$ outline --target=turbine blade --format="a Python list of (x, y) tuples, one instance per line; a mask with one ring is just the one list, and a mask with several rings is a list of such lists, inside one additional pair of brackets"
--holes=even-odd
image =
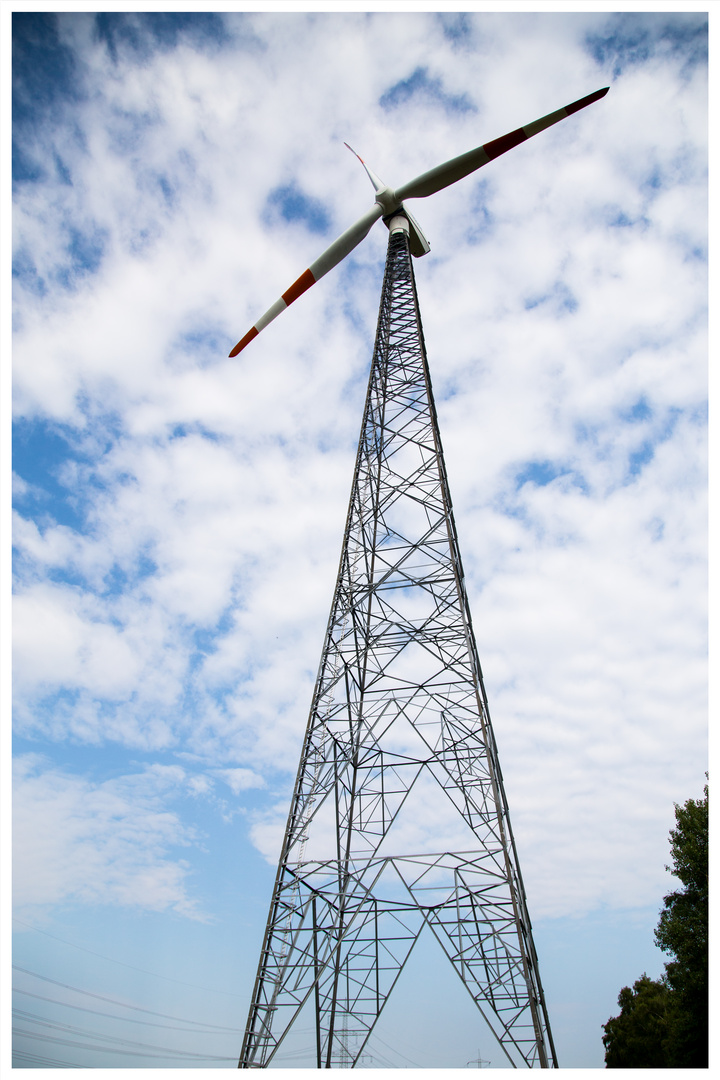
[(480, 168), (485, 164), (559, 121), (602, 98), (607, 94), (609, 86), (597, 91), (529, 124), (442, 164), (424, 173), (397, 189), (395, 193), (399, 201), (410, 198), (426, 197), (452, 184)]
[(376, 192), (383, 190), (386, 186), (368, 166), (364, 160), (346, 141), (344, 144), (353, 154), (361, 164), (366, 172)]
[(372, 226), (383, 214), (382, 208), (376, 202), (358, 221), (344, 232), (282, 295), (254, 325), (236, 345), (230, 353), (230, 357), (236, 357), (258, 334), (264, 328), (301, 295), (348, 255), (366, 236)]

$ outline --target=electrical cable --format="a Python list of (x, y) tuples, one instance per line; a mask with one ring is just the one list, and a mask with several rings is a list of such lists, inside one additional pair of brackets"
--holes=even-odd
[(12, 920), (38, 933), (89, 954), (108, 961), (154, 977), (204, 991), (236, 997), (242, 997), (243, 995), (235, 993), (197, 985), (144, 969), (139, 968), (122, 961), (100, 954), (36, 927), (13, 915)]
[[(174, 1025), (163, 1024), (152, 1021), (143, 1020), (132, 1016), (125, 1016), (93, 1009), (37, 994), (13, 986), (13, 992), (56, 1005), (120, 1021), (131, 1022), (145, 1026), (171, 1030), (213, 1035), (220, 1033), (239, 1035), (243, 1034), (241, 1029), (208, 1025), (206, 1031)], [(201, 1024), (201, 1021), (190, 1021), (196, 1024)], [(119, 1003), (125, 1007), (124, 1003)]]
[(66, 1068), (87, 1068), (90, 1066), (79, 1065), (76, 1063), (71, 1063), (52, 1058), (48, 1058), (44, 1056), (27, 1051), (13, 1050), (13, 1063), (17, 1058), (39, 1067)]
[[(82, 1049), (143, 1058), (158, 1058), (164, 1060), (184, 1060), (191, 1059), (195, 1061), (236, 1061), (236, 1057), (205, 1054), (197, 1054), (169, 1049), (167, 1053), (158, 1053), (127, 1050), (110, 1046), (98, 1046), (65, 1039), (60, 1037), (37, 1032), (30, 1032), (19, 1029), (13, 1028), (13, 1034), (23, 1037), (57, 1043), (61, 1045), (74, 1047)], [(151, 1049), (165, 1050), (161, 1047), (155, 1047)]]
[(395, 1048), (386, 1043), (375, 1034), (373, 1033), (369, 1041), (371, 1043), (375, 1041), (379, 1042), (393, 1053), (399, 1056), (412, 1065), (417, 1068), (422, 1068), (424, 1067), (415, 1062)]
[[(88, 1036), (106, 1041), (128, 1046), (155, 1049), (169, 1049), (147, 1044), (135, 1042), (122, 1036), (104, 1035), (91, 1029), (79, 1028), (72, 1025), (68, 1025), (17, 1009), (12, 1009), (12, 1015), (23, 1022), (30, 1022), (45, 1027), (66, 1032), (75, 1035)], [(181, 1053), (190, 1053), (196, 1056), (196, 1052), (190, 1051), (177, 1051)]]
[[(237, 1029), (209, 1024), (205, 1022), (183, 1018), (161, 1013), (115, 999), (66, 984), (13, 964), (13, 969), (23, 973), (77, 993), (92, 997), (105, 1002), (125, 1008), (185, 1024), (194, 1025), (189, 1028), (179, 1028), (172, 1025), (160, 1024), (130, 1016), (124, 1017), (120, 1015), (104, 1012), (42, 996), (19, 988), (12, 988), (17, 992), (40, 1000), (115, 1020), (123, 1020), (158, 1028), (208, 1034), (221, 1033), (238, 1035), (242, 1033)], [(373, 1054), (372, 1044), (378, 1042), (414, 1067), (421, 1068), (419, 1064), (381, 1039), (377, 1035), (373, 1034), (367, 1047), (365, 1053)], [(34, 1020), (32, 1014), (16, 1011), (18, 1016), (37, 1023), (43, 1023), (59, 1029), (84, 1035), (91, 1034), (96, 1038), (106, 1038), (106, 1037), (71, 1027), (52, 1023), (48, 1021)], [(391, 1067), (396, 1067), (375, 1047), (374, 1056), (384, 1065)], [(146, 1046), (149, 1044), (137, 1044), (127, 1040), (113, 1039), (113, 1041), (136, 1046)], [(306, 1051), (295, 1052), (294, 1056), (305, 1056)], [(217, 1060), (234, 1060), (234, 1058), (220, 1058)], [(98, 1046), (96, 1049), (109, 1049)], [(212, 1055), (208, 1060), (215, 1059)], [(165, 1049), (151, 1047), (151, 1049)], [(134, 969), (140, 971), (143, 969)]]
[(234, 1029), (223, 1028), (200, 1021), (177, 1017), (153, 1011), (136, 1005), (130, 1004), (102, 995), (75, 987), (31, 971), (13, 963), (12, 969), (57, 986), (119, 1006), (162, 1018), (190, 1024), (214, 1030), (236, 1033)]

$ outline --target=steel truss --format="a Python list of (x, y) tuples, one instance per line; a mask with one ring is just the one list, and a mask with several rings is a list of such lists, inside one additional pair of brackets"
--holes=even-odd
[(301, 1012), (313, 1021), (316, 1067), (355, 1067), (422, 928), (430, 928), (514, 1067), (557, 1067), (521, 876), (473, 632), (424, 345), (407, 234), (397, 230), (390, 235), (376, 340), (337, 582), (271, 904), (239, 1067), (260, 1068), (270, 1065)]

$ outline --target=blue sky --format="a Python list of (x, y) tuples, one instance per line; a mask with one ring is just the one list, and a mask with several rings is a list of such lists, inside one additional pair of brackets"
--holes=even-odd
[[(601, 1024), (615, 1012), (620, 987), (663, 968), (651, 937), (664, 894), (673, 803), (701, 795), (706, 767), (707, 21), (703, 12), (219, 13), (28, 12), (14, 6), (13, 448), (15, 868), (14, 974), (24, 1067), (51, 1061), (106, 1067), (228, 1067), (236, 1060), (336, 571), (379, 300), (386, 232), (379, 224), (357, 250), (231, 362), (226, 353), (266, 308), (371, 203), (371, 187), (345, 140), (392, 186), (608, 84), (609, 96), (413, 209), (433, 249), (414, 266), (467, 582), (560, 1065), (602, 1068)], [(373, 1067), (463, 1067), (478, 1055), (500, 1068), (500, 1056), (428, 943), (369, 1048)], [(149, 1045), (207, 1057), (147, 1057)], [(435, 1013), (426, 1011), (428, 977), (436, 989)]]

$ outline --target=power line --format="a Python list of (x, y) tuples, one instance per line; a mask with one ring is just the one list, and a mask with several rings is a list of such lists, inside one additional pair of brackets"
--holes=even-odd
[[(118, 1014), (97, 1010), (37, 994), (17, 987), (13, 987), (13, 992), (39, 1000), (57, 1005), (116, 1020), (134, 1023), (158, 1028), (204, 1034), (224, 1033), (237, 1035), (241, 1033), (240, 1029), (210, 1025), (205, 1025), (208, 1030), (202, 1031), (189, 1028), (143, 1020), (132, 1016), (123, 1016)], [(190, 1023), (203, 1024), (199, 1021), (188, 1021)], [(124, 1003), (117, 1002), (125, 1007)]]
[[(169, 1049), (167, 1053), (158, 1053), (128, 1050), (109, 1046), (101, 1046), (82, 1043), (38, 1032), (29, 1032), (13, 1027), (13, 1034), (23, 1037), (57, 1043), (61, 1045), (74, 1047), (86, 1050), (96, 1051), (143, 1058), (157, 1058), (165, 1060), (186, 1060), (190, 1058), (196, 1061), (236, 1061), (235, 1057), (224, 1056), (186, 1052)], [(150, 1049), (165, 1050), (161, 1047), (155, 1047)]]
[(236, 1033), (235, 1029), (223, 1028), (200, 1021), (177, 1017), (151, 1010), (79, 988), (70, 985), (13, 964), (13, 970), (23, 973), (69, 990), (129, 1009), (138, 1011), (164, 1019), (168, 1019), (207, 1028), (213, 1030)]
[[(237, 1060), (234, 1056), (226, 1056), (209, 1053), (175, 1049), (136, 1042), (120, 1036), (105, 1035), (98, 1032), (41, 1018), (38, 1014), (13, 1010), (18, 1021), (48, 1029), (44, 1031), (13, 1028), (13, 1033), (20, 1038), (88, 1051), (142, 1058), (191, 1063), (199, 1067), (209, 1062), (225, 1063)], [(87, 996), (123, 1009), (175, 1022), (171, 1024), (158, 1023), (135, 1016), (93, 1009), (14, 987), (15, 992), (55, 1005), (67, 1007), (115, 1021), (125, 1020), (151, 1027), (180, 1031), (190, 1034), (238, 1036), (239, 1031), (233, 1028), (159, 1012), (68, 984), (17, 965), (12, 965), (14, 970), (28, 976), (81, 995)], [(21, 1067), (56, 1067), (65, 1068), (86, 1067), (38, 1053), (33, 1049), (14, 1049), (13, 1058)], [(78, 1036), (86, 1041), (77, 1041), (66, 1036)]]
[(122, 961), (98, 953), (31, 925), (14, 915), (12, 920), (38, 933), (74, 948), (110, 962), (126, 967), (138, 972), (195, 989), (236, 997), (243, 997), (243, 995), (232, 992), (197, 985), (134, 966)]
[[(42, 1026), (63, 1030), (73, 1034), (88, 1035), (108, 1041), (112, 1041), (132, 1046), (147, 1046), (148, 1044), (137, 1043), (122, 1036), (103, 1035), (91, 1029), (79, 1028), (59, 1022), (38, 1014), (18, 1009), (12, 1009), (12, 1015), (23, 1022), (29, 1022), (38, 1024)], [(179, 1029), (173, 1029), (183, 1031), (187, 1034), (207, 1034), (215, 1036), (215, 1032), (195, 1032), (188, 1029)], [(123, 1017), (111, 1017), (111, 1019), (124, 1019)], [(109, 1016), (111, 1014), (101, 1014)]]
[[(13, 1010), (13, 1014), (22, 1022), (30, 1022), (46, 1028), (85, 1038), (89, 1037), (109, 1043), (118, 1045), (101, 1048), (108, 1050), (120, 1050), (121, 1046), (138, 1050), (165, 1051), (174, 1056), (215, 1060), (235, 1060), (222, 1056), (195, 1052), (142, 1043), (127, 1039), (121, 1036), (105, 1035), (98, 1032), (41, 1018), (36, 1018), (31, 1014), (25, 1013), (19, 1010)], [(27, 1035), (32, 1038), (55, 1038), (39, 1032), (21, 1032), (15, 1028), (19, 1034)]]
[[(380, 1052), (376, 1046), (376, 1042), (381, 1042), (384, 1047), (399, 1057), (403, 1057), (408, 1064), (417, 1069), (421, 1069), (425, 1067), (417, 1062), (413, 1062), (411, 1058), (380, 1038), (377, 1032), (373, 1031), (362, 1054), (377, 1057), (381, 1065), (385, 1065), (392, 1069), (401, 1067), (405, 1068), (408, 1066), (397, 1066)], [(315, 1027), (297, 1027), (297, 1035), (315, 1035)], [(277, 1056), (285, 1061), (290, 1053), (295, 1055), (304, 1054), (304, 1050), (284, 1051)], [(307, 1054), (315, 1054), (315, 1047), (309, 1047)]]
[(71, 1063), (33, 1053), (28, 1051), (13, 1050), (13, 1061), (19, 1059), (28, 1062), (28, 1064), (35, 1065), (39, 1067), (66, 1068), (88, 1068), (89, 1066), (80, 1065), (76, 1063)]
[[(376, 1041), (379, 1042), (393, 1053), (402, 1058), (414, 1067), (423, 1068), (423, 1067), (402, 1053), (394, 1047), (391, 1046), (374, 1033), (373, 1033), (369, 1041), (369, 1047), (371, 1051), (373, 1046)], [(379, 1053), (375, 1048), (374, 1054), (379, 1057)]]

